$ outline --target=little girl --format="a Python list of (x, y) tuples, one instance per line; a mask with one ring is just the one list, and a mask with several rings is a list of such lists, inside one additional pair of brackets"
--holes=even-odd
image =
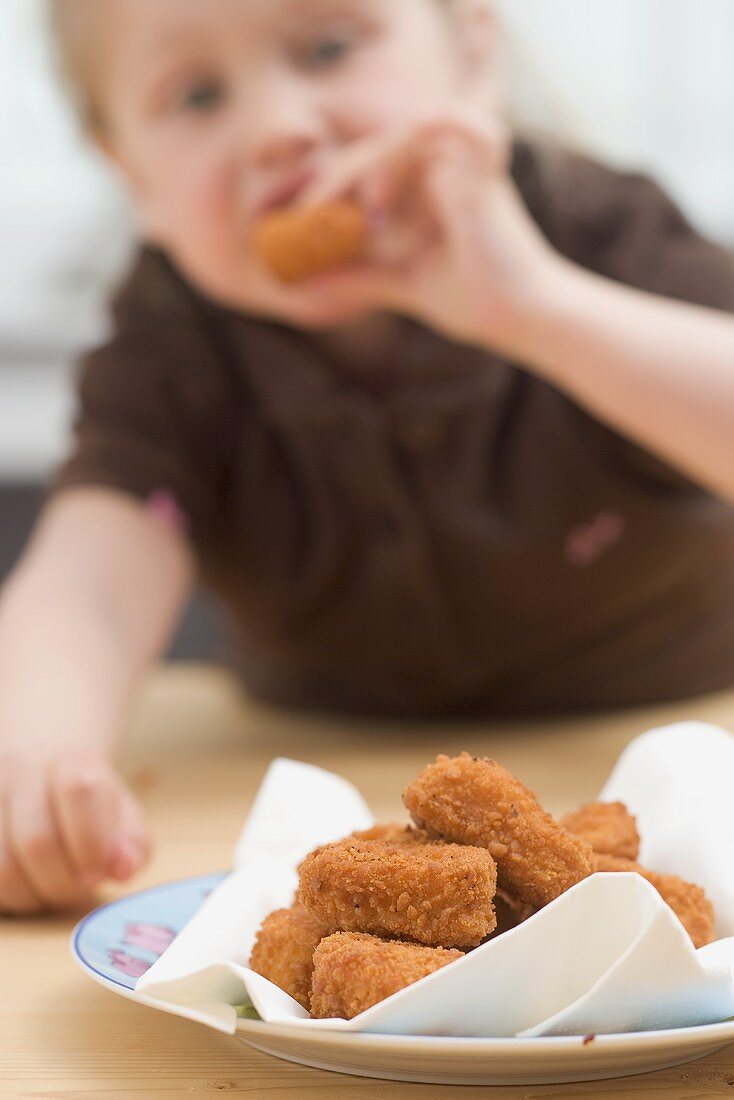
[[(734, 261), (724, 251), (696, 236), (667, 198), (644, 178), (613, 173), (586, 159), (506, 138), (494, 86), (496, 36), (486, 0), (58, 0), (54, 15), (64, 62), (89, 131), (126, 177), (138, 212), (142, 244), (137, 264), (116, 302), (113, 336), (85, 364), (75, 450), (60, 475), (31, 545), (3, 593), (0, 623), (0, 911), (14, 913), (77, 904), (106, 875), (125, 880), (145, 861), (149, 841), (139, 807), (110, 762), (129, 699), (144, 671), (164, 648), (197, 574), (228, 601), (240, 629), (246, 681), (255, 694), (288, 703), (409, 716), (500, 714), (639, 704), (720, 688), (734, 682), (734, 492), (734, 320)], [(369, 259), (286, 287), (266, 272), (252, 249), (253, 230), (267, 211), (347, 197), (360, 203), (370, 220)]]

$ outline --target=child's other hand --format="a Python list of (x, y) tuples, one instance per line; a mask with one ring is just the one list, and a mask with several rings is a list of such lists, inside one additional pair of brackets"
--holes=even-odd
[(130, 790), (114, 770), (106, 757), (98, 753), (44, 748), (32, 750), (6, 745), (0, 747), (0, 913), (8, 915), (74, 909), (89, 902), (94, 887), (106, 878), (127, 879), (146, 862), (150, 849), (149, 836), (140, 806)]
[[(373, 253), (366, 271), (354, 274), (352, 292), (361, 289), (372, 306), (407, 313), (457, 340), (490, 346), (499, 351), (512, 351), (513, 332), (552, 276), (554, 254), (527, 212), (508, 172), (509, 144), (504, 128), (493, 113), (468, 102), (442, 118), (428, 121), (412, 132), (383, 135), (364, 142), (345, 153), (337, 166), (302, 197), (310, 205), (351, 194), (365, 205), (373, 226)], [(340, 293), (338, 277), (329, 284), (329, 292)], [(345, 273), (342, 281), (347, 285), (353, 277)]]

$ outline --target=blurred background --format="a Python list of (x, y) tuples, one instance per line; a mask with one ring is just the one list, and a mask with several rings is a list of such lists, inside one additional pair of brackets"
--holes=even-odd
[[(0, 579), (12, 565), (31, 526), (50, 472), (65, 451), (73, 409), (72, 368), (81, 351), (105, 334), (107, 296), (131, 255), (133, 222), (116, 180), (82, 139), (55, 83), (45, 28), (45, 0), (0, 0)], [(615, 164), (644, 170), (662, 181), (702, 232), (734, 246), (734, 0), (496, 0), (508, 33), (508, 68), (515, 119), (562, 137)], [(222, 646), (216, 613), (204, 600), (195, 601), (174, 649), (177, 656), (210, 656)]]

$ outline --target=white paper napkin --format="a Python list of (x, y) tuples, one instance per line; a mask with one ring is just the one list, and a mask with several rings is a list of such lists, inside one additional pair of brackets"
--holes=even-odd
[[(156, 964), (136, 984), (136, 996), (145, 1003), (232, 1034), (236, 1027), (235, 1004), (252, 1004), (264, 1020), (308, 1029), (321, 1028), (391, 1034), (509, 1037), (650, 1030), (715, 1022), (734, 1015), (734, 938), (725, 938), (696, 952), (679, 921), (652, 886), (636, 874), (597, 874), (582, 882), (522, 924), (351, 1020), (311, 1020), (299, 1004), (246, 966), (258, 926), (272, 909), (290, 904), (297, 881), (295, 866), (311, 848), (373, 824), (362, 796), (343, 779), (308, 765), (277, 759), (268, 772), (236, 848), (236, 869), (213, 893)], [(599, 798), (624, 801), (637, 816), (644, 844), (640, 860), (652, 869), (679, 874), (703, 886), (716, 904), (719, 936), (734, 933), (734, 868), (729, 857), (734, 837), (734, 735), (703, 723), (685, 723), (647, 732), (627, 746)]]

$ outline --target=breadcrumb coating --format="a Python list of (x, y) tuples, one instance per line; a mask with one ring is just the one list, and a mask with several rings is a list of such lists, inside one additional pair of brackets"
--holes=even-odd
[(559, 822), (563, 828), (586, 840), (597, 853), (633, 860), (637, 860), (639, 855), (640, 839), (635, 818), (621, 802), (608, 803), (594, 802), (585, 805), (561, 817)]
[(259, 930), (250, 961), (251, 968), (285, 990), (316, 1018), (351, 1018), (452, 961), (492, 937), (513, 929), (536, 911), (594, 872), (636, 872), (648, 880), (678, 917), (697, 949), (714, 940), (714, 910), (702, 888), (672, 875), (649, 871), (635, 862), (641, 845), (635, 819), (622, 803), (590, 803), (556, 821), (542, 807), (535, 793), (494, 760), (475, 758), (465, 753), (458, 757), (438, 756), (404, 792), (404, 802), (417, 827), (400, 823), (377, 824), (337, 842), (319, 846), (302, 861), (295, 905), (271, 914)]
[(699, 948), (713, 941), (715, 937), (715, 923), (713, 906), (702, 888), (673, 875), (654, 872), (650, 871), (633, 861), (611, 856), (596, 854), (595, 859), (595, 870), (601, 872), (636, 872), (653, 885), (663, 899), (675, 913), (688, 933), (695, 947)]
[(358, 840), (377, 840), (385, 843), (408, 846), (439, 842), (432, 838), (424, 831), (409, 825), (397, 823), (377, 824), (366, 830), (357, 831), (351, 834), (352, 838)]
[(500, 764), (492, 760), (475, 758), (464, 752), (460, 757), (439, 756), (434, 764), (428, 766), (404, 792), (404, 802), (419, 828), (448, 841), (487, 848), (497, 863), (499, 885), (515, 898), (537, 908), (541, 908), (593, 872), (592, 851), (587, 842), (565, 830), (541, 806), (535, 794)]
[(296, 905), (291, 908), (274, 911), (266, 919), (258, 932), (249, 961), (249, 968), (272, 982), (287, 993), (306, 1009), (310, 1008), (310, 993), (314, 951), (327, 932), (318, 918), (301, 906)]
[[(437, 844), (442, 842), (436, 840), (423, 831), (408, 825), (396, 823), (376, 824), (368, 829), (355, 831), (344, 840), (356, 840), (379, 841), (390, 845), (407, 846), (425, 844)], [(320, 845), (309, 853), (296, 867), (299, 875), (306, 859), (322, 851), (327, 845)]]
[(266, 214), (257, 225), (253, 241), (254, 251), (271, 273), (283, 283), (290, 284), (362, 259), (366, 252), (367, 228), (364, 210), (354, 202), (339, 201), (312, 208), (279, 209)]
[(302, 862), (297, 900), (332, 931), (348, 931), (413, 940), (430, 946), (475, 947), (494, 930), (496, 922), (493, 901), (496, 888), (496, 865), (487, 850), (468, 846), (431, 843), (403, 846), (378, 841), (347, 839), (321, 848)]
[(386, 941), (367, 934), (340, 932), (325, 938), (315, 952), (311, 998), (311, 1013), (314, 1018), (339, 1018), (350, 1019), (402, 989), (463, 956), (463, 952), (396, 941)]

